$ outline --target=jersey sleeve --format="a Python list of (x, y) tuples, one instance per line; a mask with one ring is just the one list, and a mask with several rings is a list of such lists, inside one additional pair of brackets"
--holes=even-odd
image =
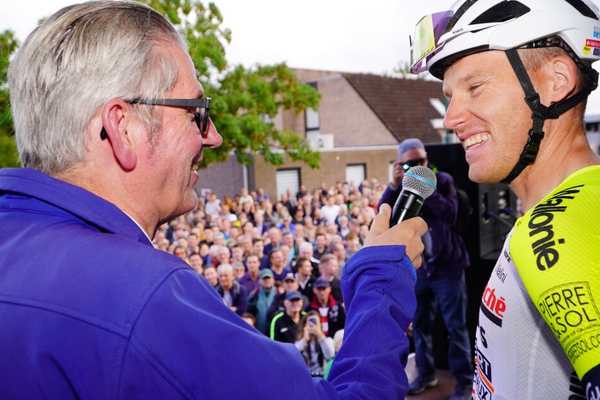
[(553, 332), (584, 385), (589, 384), (598, 388), (600, 365), (600, 238), (600, 213), (597, 202), (600, 197), (600, 167), (589, 167), (575, 173), (518, 221), (510, 245), (512, 257), (530, 297), (548, 326)]

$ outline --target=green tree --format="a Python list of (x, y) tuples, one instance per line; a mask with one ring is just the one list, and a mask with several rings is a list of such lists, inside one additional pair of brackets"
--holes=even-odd
[[(248, 153), (261, 154), (269, 164), (281, 165), (285, 160), (283, 152), (295, 160), (301, 160), (313, 168), (320, 167), (320, 153), (315, 151), (298, 135), (287, 129), (280, 131), (269, 122), (277, 113), (279, 109), (294, 110), (298, 114), (311, 107), (316, 108), (320, 99), (319, 93), (309, 85), (301, 83), (285, 63), (269, 66), (256, 65), (248, 69), (240, 65), (227, 66), (224, 44), (231, 41), (231, 30), (222, 27), (223, 17), (217, 7), (211, 2), (207, 7), (199, 0), (137, 0), (154, 8), (170, 20), (180, 31), (188, 41), (190, 55), (196, 67), (198, 77), (207, 95), (213, 98), (210, 115), (225, 142), (220, 148), (205, 150), (203, 166), (226, 160), (234, 150), (238, 160), (245, 165), (253, 161)], [(16, 152), (12, 135), (12, 122), (6, 89), (6, 72), (9, 57), (18, 45), (12, 32), (6, 31), (0, 37), (2, 55), (0, 61), (0, 166), (16, 166)]]
[(9, 63), (9, 58), (18, 46), (18, 42), (11, 30), (6, 30), (0, 33), (0, 168), (7, 167), (16, 167), (19, 165), (15, 141), (13, 133), (12, 116), (10, 110), (7, 86), (7, 71)]
[(313, 168), (320, 167), (320, 153), (312, 150), (309, 145), (298, 135), (287, 129), (281, 131), (275, 128), (270, 121), (281, 108), (299, 113), (308, 108), (316, 108), (320, 99), (320, 94), (309, 85), (301, 83), (285, 63), (269, 66), (257, 65), (249, 68), (239, 65), (230, 67), (226, 61), (224, 44), (231, 41), (231, 31), (223, 27), (223, 16), (214, 4), (209, 2), (207, 6), (197, 0), (137, 0), (154, 8), (170, 20), (179, 30), (189, 43), (189, 53), (196, 67), (198, 77), (208, 96), (213, 98), (210, 115), (224, 140), (223, 145), (216, 149), (210, 149), (205, 152), (204, 165), (226, 160), (231, 152), (235, 151), (238, 161), (247, 165), (253, 159), (248, 153), (261, 154), (267, 162), (280, 166), (285, 160), (282, 151), (287, 154), (294, 160), (301, 160)]

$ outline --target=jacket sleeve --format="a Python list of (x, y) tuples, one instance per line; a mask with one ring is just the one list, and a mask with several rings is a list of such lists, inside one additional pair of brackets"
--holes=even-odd
[(328, 379), (344, 399), (371, 399), (404, 398), (408, 388), (407, 378), (404, 371), (409, 349), (409, 342), (405, 334), (416, 308), (414, 289), (416, 274), (412, 264), (405, 255), (405, 246), (381, 246), (364, 248), (353, 256), (343, 270), (342, 287), (348, 313), (344, 336), (344, 343), (335, 359)]
[(430, 197), (425, 200), (423, 208), (423, 214), (426, 219), (428, 215), (446, 224), (454, 224), (456, 221), (458, 210), (458, 198), (456, 194), (456, 190), (452, 176), (444, 172), (439, 171), (436, 175), (438, 181), (437, 188)]

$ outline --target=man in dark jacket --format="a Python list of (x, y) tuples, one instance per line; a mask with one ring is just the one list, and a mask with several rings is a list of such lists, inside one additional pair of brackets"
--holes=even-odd
[(285, 310), (275, 315), (271, 323), (270, 336), (271, 339), (281, 342), (290, 343), (295, 343), (298, 337), (298, 332), (300, 325), (300, 319), (303, 314), (303, 297), (301, 293), (297, 291), (291, 291), (286, 293), (284, 303)]
[[(470, 393), (473, 372), (471, 350), (471, 343), (466, 325), (466, 309), (467, 305), (464, 269), (469, 266), (469, 258), (463, 240), (453, 227), (456, 222), (458, 207), (458, 199), (452, 176), (439, 170), (436, 174), (437, 180), (437, 190), (425, 200), (422, 210), (422, 218), (427, 222), (429, 230), (423, 239), (425, 246), (423, 268), (417, 271), (417, 282), (415, 288), (417, 299), (417, 307), (413, 322), (414, 340), (417, 366), (420, 374), (409, 386), (409, 394), (417, 394), (437, 384), (432, 349), (432, 335), (431, 328), (438, 304), (450, 337), (448, 357), (450, 367), (457, 381), (457, 390)], [(427, 154), (423, 144), (419, 139), (408, 139), (399, 144), (398, 159), (394, 165), (393, 180), (383, 194), (379, 205), (386, 203), (393, 207), (402, 189), (402, 181), (404, 174), (409, 168), (417, 165), (428, 166)]]
[(216, 288), (218, 292), (223, 299), (226, 305), (233, 311), (240, 316), (247, 312), (248, 294), (245, 287), (241, 285), (234, 279), (233, 272), (233, 267), (229, 264), (221, 264), (217, 269), (219, 283)]

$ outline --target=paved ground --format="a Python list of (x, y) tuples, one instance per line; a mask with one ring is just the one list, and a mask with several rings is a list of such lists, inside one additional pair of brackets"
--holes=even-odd
[[(446, 400), (453, 394), (456, 382), (450, 371), (446, 370), (437, 370), (438, 386), (426, 390), (421, 394), (413, 396), (407, 396), (405, 400)], [(413, 355), (412, 353), (409, 357), (406, 370), (409, 382), (410, 382), (418, 375)]]

